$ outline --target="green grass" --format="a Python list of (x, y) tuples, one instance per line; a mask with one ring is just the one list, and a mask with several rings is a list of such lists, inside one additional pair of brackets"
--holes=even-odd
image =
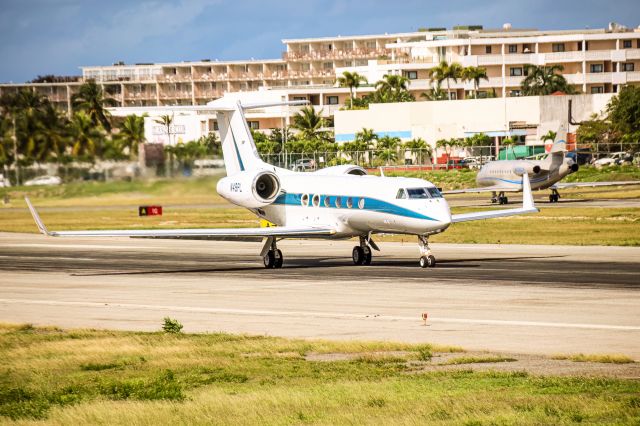
[[(220, 424), (568, 424), (580, 422), (595, 424), (636, 424), (640, 419), (640, 382), (632, 380), (574, 377), (539, 377), (523, 373), (474, 372), (470, 370), (430, 372), (415, 370), (424, 354), (451, 349), (386, 342), (338, 342), (295, 340), (271, 337), (221, 334), (181, 334), (76, 330), (0, 325), (0, 419), (28, 421), (46, 419), (48, 424), (198, 424), (214, 422)], [(338, 361), (307, 361), (304, 355), (313, 353), (340, 353), (360, 355), (351, 359)], [(394, 356), (374, 355), (392, 352)]]
[(628, 364), (636, 362), (628, 356), (619, 354), (581, 354), (571, 355), (559, 354), (553, 356), (552, 359), (561, 360), (569, 360), (575, 362), (591, 362), (600, 363), (623, 364)]

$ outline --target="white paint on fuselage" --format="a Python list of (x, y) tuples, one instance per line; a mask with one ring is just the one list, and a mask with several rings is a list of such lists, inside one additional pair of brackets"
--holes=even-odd
[[(550, 159), (542, 160), (500, 160), (490, 162), (484, 165), (478, 173), (476, 180), (479, 187), (486, 187), (495, 186), (502, 187), (506, 190), (522, 191), (522, 170), (527, 170), (529, 173), (531, 186), (532, 190), (539, 190), (546, 189), (562, 179), (571, 172), (571, 167), (574, 161), (569, 158), (565, 158), (555, 164)], [(542, 169), (537, 173), (531, 172), (536, 165)]]
[[(264, 218), (280, 226), (291, 225), (328, 226), (337, 230), (335, 237), (341, 238), (367, 234), (368, 232), (383, 233), (427, 235), (444, 231), (451, 224), (451, 214), (448, 204), (444, 198), (413, 199), (396, 199), (399, 188), (435, 188), (433, 184), (425, 180), (412, 178), (342, 175), (320, 175), (312, 173), (278, 173), (282, 185), (281, 190), (289, 194), (307, 194), (308, 203), (272, 204), (263, 208)], [(400, 214), (379, 211), (373, 207), (383, 204), (395, 210)], [(327, 195), (333, 198), (329, 208), (322, 202)], [(341, 196), (341, 205), (337, 208), (334, 197)], [(314, 195), (318, 195), (320, 203), (314, 206)], [(364, 205), (360, 209), (359, 201), (364, 198)], [(347, 206), (350, 197), (351, 207)]]

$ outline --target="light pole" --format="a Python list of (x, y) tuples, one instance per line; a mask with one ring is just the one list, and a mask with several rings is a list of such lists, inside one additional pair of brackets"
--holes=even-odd
[(18, 150), (16, 132), (16, 127), (15, 110), (12, 115), (12, 134), (14, 153), (14, 161), (16, 181), (16, 186), (20, 186), (20, 176), (18, 158)]

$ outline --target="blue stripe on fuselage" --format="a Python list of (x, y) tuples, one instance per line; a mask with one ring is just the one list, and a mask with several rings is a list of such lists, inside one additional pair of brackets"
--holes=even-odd
[[(436, 219), (421, 214), (406, 208), (381, 200), (367, 197), (345, 196), (320, 196), (318, 208), (340, 208), (350, 210), (365, 210), (395, 215), (412, 218), (436, 221)], [(304, 207), (302, 204), (302, 194), (286, 193), (278, 196), (272, 204), (283, 205), (287, 205)], [(358, 202), (364, 198), (364, 209), (359, 209)], [(352, 198), (352, 205), (351, 209), (347, 208), (347, 202), (348, 198)], [(336, 207), (336, 198), (341, 197), (341, 207)], [(314, 194), (309, 194), (309, 204), (311, 205)], [(324, 205), (326, 197), (329, 199), (329, 206)]]

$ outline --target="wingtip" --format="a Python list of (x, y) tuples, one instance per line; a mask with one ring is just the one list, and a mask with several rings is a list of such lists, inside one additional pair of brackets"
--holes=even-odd
[(52, 235), (47, 229), (36, 210), (29, 200), (28, 196), (25, 196), (25, 201), (34, 220), (40, 232), (45, 235)]

